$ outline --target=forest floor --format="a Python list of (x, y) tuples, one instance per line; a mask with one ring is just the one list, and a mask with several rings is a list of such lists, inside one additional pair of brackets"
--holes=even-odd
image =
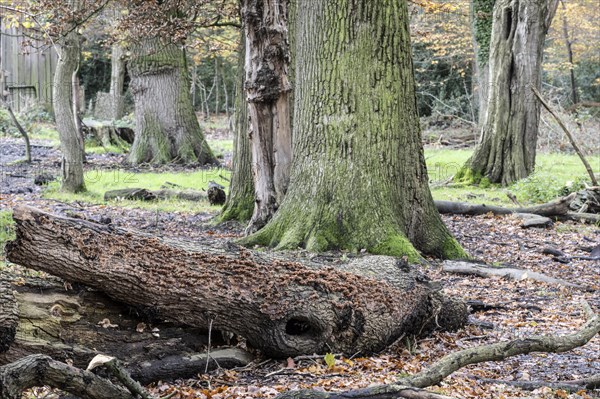
[[(433, 259), (418, 267), (431, 278), (442, 282), (447, 293), (468, 300), (479, 300), (499, 307), (490, 311), (473, 313), (472, 317), (489, 324), (490, 329), (472, 325), (453, 333), (436, 333), (428, 338), (402, 342), (382, 353), (369, 357), (337, 358), (335, 366), (329, 367), (321, 357), (281, 361), (260, 358), (247, 367), (234, 370), (218, 370), (194, 379), (151, 385), (150, 391), (162, 395), (175, 391), (173, 398), (271, 398), (281, 391), (300, 388), (340, 390), (394, 382), (400, 375), (416, 373), (450, 352), (474, 346), (528, 337), (535, 334), (556, 335), (572, 333), (585, 323), (581, 302), (585, 299), (597, 312), (600, 308), (600, 262), (573, 259), (563, 264), (542, 253), (544, 247), (554, 247), (572, 256), (588, 254), (589, 248), (600, 244), (600, 227), (572, 222), (556, 222), (552, 227), (523, 229), (516, 218), (485, 215), (475, 217), (443, 216), (445, 223), (463, 246), (473, 257), (495, 266), (507, 265), (539, 272), (595, 289), (591, 292), (527, 280), (513, 281), (500, 278), (482, 278), (452, 275), (442, 272), (440, 262)], [(41, 173), (59, 176), (60, 152), (47, 143), (35, 141), (33, 149), (34, 164), (10, 164), (22, 156), (22, 146), (19, 140), (0, 138), (0, 212), (6, 213), (17, 204), (26, 204), (59, 214), (80, 214), (91, 220), (109, 217), (115, 225), (141, 230), (164, 237), (210, 240), (229, 240), (241, 236), (244, 227), (234, 222), (216, 226), (210, 221), (219, 209), (204, 205), (177, 210), (169, 205), (150, 207), (133, 203), (104, 203), (95, 195), (77, 201), (46, 194), (54, 189), (33, 185), (33, 178)], [(533, 354), (514, 357), (504, 361), (474, 365), (460, 370), (430, 390), (461, 398), (585, 398), (600, 397), (598, 392), (570, 393), (544, 388), (531, 392), (499, 383), (483, 384), (479, 378), (500, 379), (506, 381), (569, 381), (600, 373), (600, 336), (584, 346), (563, 354)], [(89, 154), (86, 170), (138, 177), (141, 170), (123, 166), (124, 155), (106, 154)], [(173, 166), (150, 171), (161, 174), (167, 182), (178, 174), (199, 172)], [(53, 392), (41, 389), (29, 392), (30, 397), (55, 397)], [(221, 177), (222, 171), (200, 171), (211, 179)], [(338, 252), (326, 255), (340, 259), (356, 255)], [(0, 254), (0, 270), (11, 271), (16, 267), (4, 264)], [(131, 184), (143, 185), (145, 181), (141, 178)]]

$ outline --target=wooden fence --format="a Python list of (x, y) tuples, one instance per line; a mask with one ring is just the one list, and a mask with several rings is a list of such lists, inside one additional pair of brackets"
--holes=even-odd
[(6, 78), (11, 95), (10, 99), (14, 110), (21, 111), (34, 100), (51, 108), (52, 100), (52, 80), (58, 57), (53, 47), (34, 41), (25, 36), (21, 30), (14, 27), (1, 26), (0, 31), (0, 52), (2, 67), (6, 73)]

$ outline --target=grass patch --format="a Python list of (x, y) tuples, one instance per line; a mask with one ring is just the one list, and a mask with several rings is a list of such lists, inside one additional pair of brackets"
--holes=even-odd
[[(589, 177), (582, 163), (577, 155), (563, 154), (542, 154), (537, 155), (536, 168), (534, 174), (527, 178), (507, 187), (487, 183), (478, 185), (465, 185), (455, 184), (437, 187), (433, 183), (431, 191), (434, 199), (478, 203), (491, 203), (503, 206), (514, 206), (506, 195), (507, 190), (513, 193), (522, 204), (543, 203), (581, 188), (584, 182), (589, 181)], [(455, 175), (472, 154), (473, 150), (425, 149), (425, 157), (428, 168), (429, 178), (432, 183), (444, 181)], [(600, 156), (597, 155), (588, 159), (595, 171), (600, 171)]]
[(207, 142), (213, 152), (217, 158), (224, 158), (225, 154), (229, 153), (233, 153), (233, 139), (207, 139)]
[(53, 182), (44, 193), (43, 197), (57, 200), (69, 203), (77, 201), (98, 205), (107, 204), (122, 206), (128, 208), (137, 208), (171, 212), (177, 211), (193, 213), (212, 211), (216, 212), (220, 210), (221, 206), (210, 206), (207, 201), (194, 202), (172, 199), (148, 202), (140, 201), (104, 201), (103, 196), (106, 191), (127, 188), (145, 188), (151, 190), (159, 189), (166, 181), (182, 186), (183, 188), (201, 191), (207, 189), (209, 181), (214, 181), (228, 188), (229, 182), (221, 177), (229, 178), (230, 172), (223, 169), (211, 169), (187, 172), (137, 173), (115, 169), (117, 170), (94, 170), (86, 172), (84, 177), (87, 191), (79, 194), (73, 194), (60, 191), (58, 182)]

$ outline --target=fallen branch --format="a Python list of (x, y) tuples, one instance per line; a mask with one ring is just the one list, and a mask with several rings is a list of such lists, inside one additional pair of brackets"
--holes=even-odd
[(132, 399), (131, 392), (115, 385), (108, 380), (97, 376), (91, 372), (78, 369), (44, 355), (31, 355), (9, 364), (0, 367), (0, 396), (4, 399), (21, 399), (23, 390), (38, 386), (51, 386), (85, 399)]
[(461, 261), (452, 261), (448, 260), (443, 262), (443, 271), (455, 274), (472, 275), (486, 278), (493, 277), (500, 277), (509, 278), (515, 280), (520, 280), (529, 279), (541, 282), (565, 286), (587, 291), (589, 289), (562, 279), (558, 279), (539, 273), (523, 269), (500, 267), (491, 267), (480, 264)]
[[(280, 395), (275, 399), (380, 399), (407, 398), (434, 398), (436, 394), (425, 391), (416, 391), (412, 397), (408, 387), (425, 388), (439, 384), (442, 380), (458, 370), (466, 366), (491, 361), (501, 361), (511, 357), (535, 352), (556, 353), (565, 352), (584, 345), (597, 335), (600, 331), (600, 315), (594, 313), (589, 304), (583, 303), (584, 309), (589, 319), (578, 332), (564, 336), (536, 336), (466, 349), (448, 355), (435, 363), (429, 368), (414, 375), (400, 379), (396, 384), (382, 385), (356, 390), (341, 392), (323, 392), (311, 390), (290, 391)], [(421, 394), (426, 396), (416, 396)]]
[(544, 381), (507, 381), (495, 379), (482, 378), (474, 376), (474, 378), (481, 382), (489, 384), (503, 384), (520, 388), (521, 389), (532, 391), (540, 388), (547, 387), (556, 390), (563, 390), (569, 392), (576, 392), (582, 390), (591, 390), (600, 388), (600, 374), (596, 374), (590, 377), (582, 379), (569, 381), (552, 382)]
[(552, 109), (549, 104), (545, 101), (539, 91), (535, 87), (531, 86), (532, 91), (539, 100), (544, 107), (554, 118), (565, 133), (574, 149), (580, 158), (586, 169), (589, 175), (594, 186), (598, 186), (598, 182), (590, 165), (583, 154), (579, 147), (575, 141), (572, 135), (559, 117)]
[(568, 214), (571, 201), (576, 197), (576, 193), (573, 193), (568, 196), (559, 198), (550, 202), (544, 204), (527, 207), (511, 208), (482, 204), (475, 204), (436, 200), (435, 204), (439, 212), (442, 214), (480, 215), (490, 213), (497, 215), (505, 215), (518, 213), (531, 214), (550, 217)]

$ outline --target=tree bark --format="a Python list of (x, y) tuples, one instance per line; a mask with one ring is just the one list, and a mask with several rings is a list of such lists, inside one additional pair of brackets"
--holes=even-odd
[(136, 54), (128, 62), (129, 71), (131, 76), (131, 88), (135, 104), (136, 126), (136, 137), (129, 156), (130, 163), (137, 164), (147, 162), (160, 164), (172, 162), (185, 163), (216, 164), (217, 162), (204, 137), (193, 109), (189, 91), (189, 82), (184, 51), (180, 45), (173, 43), (166, 43), (157, 38), (147, 38), (132, 46), (132, 54)]
[(254, 180), (255, 198), (254, 211), (247, 232), (250, 233), (261, 229), (273, 216), (286, 193), (289, 182), (289, 174), (292, 157), (289, 96), (291, 88), (288, 73), (290, 59), (287, 26), (287, 1), (265, 0), (244, 0), (242, 4), (242, 17), (244, 24), (246, 53), (245, 60), (246, 81), (245, 86), (248, 104), (249, 131), (252, 153), (252, 167)]
[(478, 112), (479, 126), (483, 126), (484, 117), (486, 113), (489, 90), (489, 64), (490, 42), (492, 30), (492, 17), (495, 0), (473, 0), (471, 3), (473, 42), (475, 57), (475, 68), (477, 76), (477, 82)]
[(72, 105), (72, 77), (78, 66), (80, 46), (77, 30), (73, 30), (56, 42), (59, 56), (54, 75), (53, 88), (53, 106), (57, 128), (60, 139), (62, 155), (61, 167), (62, 173), (62, 180), (61, 189), (70, 192), (80, 192), (85, 190), (83, 170), (84, 153), (79, 132), (75, 124), (75, 118)]
[[(189, 378), (206, 371), (208, 358), (206, 350), (208, 339), (205, 329), (191, 328), (166, 322), (156, 316), (151, 308), (133, 308), (111, 300), (102, 293), (79, 287), (77, 291), (66, 291), (63, 284), (53, 279), (28, 279), (25, 284), (2, 277), (0, 283), (0, 365), (4, 365), (33, 354), (43, 354), (84, 369), (95, 355), (102, 354), (125, 360), (123, 364), (135, 379), (145, 384), (156, 381), (180, 378)], [(234, 349), (219, 349), (211, 351), (210, 356), (217, 361), (220, 367), (230, 367), (244, 365), (251, 360), (245, 352)], [(213, 334), (212, 345), (224, 344), (217, 334)], [(208, 369), (217, 367), (216, 362), (209, 362)]]
[(413, 71), (410, 50), (407, 7), (406, 2), (353, 0), (343, 1), (322, 0), (301, 2), (298, 6), (296, 45), (294, 140), (294, 158), (288, 192), (276, 215), (266, 227), (246, 239), (244, 243), (266, 245), (282, 249), (305, 248), (313, 252), (335, 249), (358, 251), (365, 249), (372, 253), (400, 256), (407, 255), (413, 261), (420, 257), (418, 252), (443, 257), (466, 257), (465, 253), (451, 236), (437, 213), (429, 190), (416, 106)]
[(486, 177), (490, 182), (507, 185), (526, 177), (534, 171), (540, 108), (529, 87), (540, 88), (544, 39), (554, 14), (558, 0), (497, 0), (494, 9), (489, 63), (490, 75), (488, 102), (480, 140), (475, 152), (455, 178), (460, 180), (477, 182)]
[(125, 75), (125, 53), (123, 47), (118, 44), (113, 44), (111, 52), (111, 72), (110, 89), (109, 93), (112, 99), (110, 114), (112, 120), (118, 120), (124, 117), (124, 98), (123, 94)]
[(239, 53), (238, 72), (238, 78), (235, 102), (235, 126), (234, 139), (233, 170), (231, 176), (229, 195), (219, 218), (220, 221), (236, 220), (241, 221), (249, 221), (252, 216), (254, 208), (254, 187), (252, 171), (252, 159), (251, 146), (248, 134), (248, 107), (246, 103), (246, 99), (244, 85), (245, 80), (244, 57), (245, 52), (244, 35), (242, 35), (242, 45)]
[(37, 270), (42, 270), (71, 282), (77, 282), (102, 291), (114, 299), (136, 306), (150, 306), (164, 319), (205, 328), (211, 323), (215, 329), (232, 332), (246, 337), (249, 343), (269, 355), (284, 357), (309, 353), (340, 352), (355, 353), (381, 350), (403, 334), (419, 335), (439, 326), (446, 328), (458, 328), (466, 322), (466, 307), (461, 302), (450, 300), (404, 263), (393, 258), (369, 257), (352, 262), (324, 268), (308, 262), (301, 264), (250, 252), (230, 244), (219, 248), (166, 240), (105, 225), (55, 216), (27, 207), (17, 207), (13, 214), (16, 224), (16, 240), (7, 244), (7, 260)]

